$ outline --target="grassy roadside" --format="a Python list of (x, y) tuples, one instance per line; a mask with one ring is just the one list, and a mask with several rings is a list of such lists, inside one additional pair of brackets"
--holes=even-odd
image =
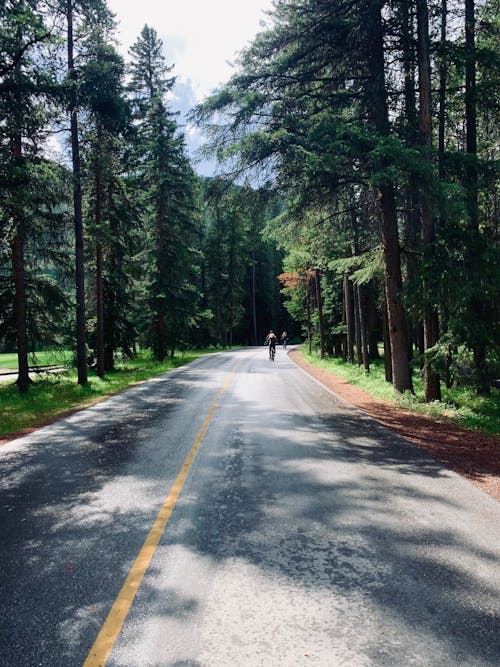
[(500, 391), (493, 388), (490, 396), (479, 396), (471, 389), (464, 387), (448, 389), (442, 385), (442, 401), (428, 404), (423, 402), (424, 391), (422, 381), (418, 373), (414, 374), (415, 397), (408, 392), (402, 396), (395, 393), (391, 385), (385, 381), (385, 377), (383, 360), (378, 360), (371, 365), (370, 375), (366, 374), (362, 368), (344, 362), (340, 359), (331, 358), (322, 360), (315, 354), (310, 355), (302, 347), (301, 354), (306, 361), (333, 374), (362, 389), (371, 395), (412, 411), (434, 417), (447, 418), (463, 427), (480, 430), (491, 435), (500, 435)]
[[(134, 384), (141, 382), (188, 363), (198, 357), (221, 350), (213, 349), (195, 350), (189, 351), (172, 359), (168, 359), (160, 364), (152, 360), (149, 352), (140, 352), (135, 359), (124, 361), (118, 364), (115, 370), (107, 374), (102, 380), (90, 371), (88, 385), (84, 387), (77, 384), (76, 371), (70, 370), (62, 374), (49, 376), (36, 381), (27, 394), (21, 396), (12, 382), (0, 382), (0, 435), (5, 435), (23, 429), (38, 426), (68, 411), (93, 404)], [(50, 360), (45, 363), (55, 363)]]
[[(36, 353), (36, 355), (29, 355), (29, 366), (40, 365), (62, 365), (71, 361), (72, 356), (72, 352), (65, 350), (60, 351), (44, 351)], [(17, 353), (2, 353), (0, 356), (0, 370), (15, 370), (18, 366), (18, 362)]]

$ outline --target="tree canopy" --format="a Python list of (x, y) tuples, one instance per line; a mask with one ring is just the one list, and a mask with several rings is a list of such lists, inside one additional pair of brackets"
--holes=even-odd
[[(53, 344), (74, 348), (79, 382), (85, 385), (88, 364), (101, 376), (113, 369), (116, 358), (146, 346), (159, 361), (191, 345), (261, 344), (270, 327), (305, 339), (323, 355), (337, 355), (370, 371), (370, 363), (383, 353), (387, 378), (398, 392), (412, 391), (415, 367), (424, 374), (426, 401), (439, 400), (442, 383), (468, 383), (485, 393), (499, 372), (498, 139), (499, 24), (497, 3), (420, 0), (276, 0), (267, 26), (240, 54), (233, 77), (193, 110), (190, 121), (203, 126), (209, 140), (206, 149), (218, 157), (221, 169), (211, 179), (197, 176), (187, 149), (184, 130), (170, 100), (176, 77), (156, 29), (144, 25), (125, 62), (114, 47), (114, 18), (104, 0), (49, 2), (4, 1), (0, 18), (0, 304), (0, 347), (18, 352), (20, 391), (29, 389), (29, 352)], [(58, 142), (67, 154), (58, 160), (48, 157), (47, 142)]]

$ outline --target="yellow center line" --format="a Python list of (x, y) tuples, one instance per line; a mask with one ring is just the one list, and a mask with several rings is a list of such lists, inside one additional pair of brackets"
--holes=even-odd
[(226, 376), (218, 395), (214, 401), (176, 478), (131, 569), (82, 667), (104, 667), (106, 662), (119, 634), (137, 592), (182, 490), (193, 462), (209, 425), (222, 397), (229, 385), (234, 374), (234, 369)]

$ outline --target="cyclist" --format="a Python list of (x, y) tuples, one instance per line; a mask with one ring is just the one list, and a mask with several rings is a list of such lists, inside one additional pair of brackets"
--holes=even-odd
[(284, 350), (286, 349), (287, 343), (288, 335), (286, 331), (283, 331), (281, 338), (282, 345)]
[(271, 329), (265, 340), (264, 344), (268, 344), (269, 348), (269, 358), (273, 360), (275, 355), (277, 338), (276, 334)]

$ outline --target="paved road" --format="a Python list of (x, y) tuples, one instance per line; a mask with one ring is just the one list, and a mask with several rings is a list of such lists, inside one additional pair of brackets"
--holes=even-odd
[(209, 356), (0, 448), (0, 525), (1, 529), (0, 664), (15, 667), (97, 665), (128, 667), (320, 666), (491, 666), (500, 664), (500, 504), (422, 453), (335, 398), (293, 365), (280, 348), (274, 365), (259, 348)]

